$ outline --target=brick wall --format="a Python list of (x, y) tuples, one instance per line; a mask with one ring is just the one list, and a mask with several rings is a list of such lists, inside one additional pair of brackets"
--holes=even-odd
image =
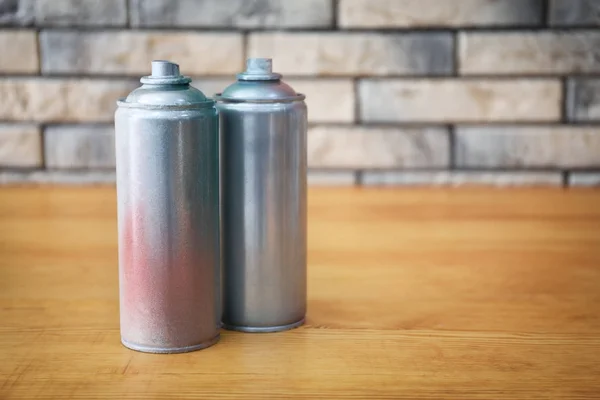
[(112, 124), (115, 100), (139, 85), (138, 78), (148, 73), (151, 59), (168, 59), (179, 63), (184, 74), (194, 77), (194, 84), (209, 95), (222, 90), (242, 68), (247, 56), (273, 56), (275, 66), (297, 90), (307, 94), (310, 124), (308, 152), (311, 183), (350, 185), (460, 184), (464, 183), (508, 185), (599, 185), (600, 181), (600, 0), (90, 0), (0, 0), (0, 183), (19, 181), (85, 183), (114, 181), (114, 135)]

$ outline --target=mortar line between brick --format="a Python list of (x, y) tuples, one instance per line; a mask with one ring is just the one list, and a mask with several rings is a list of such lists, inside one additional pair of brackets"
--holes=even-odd
[[(459, 126), (472, 127), (495, 127), (536, 128), (534, 127), (545, 128), (553, 127), (562, 128), (593, 128), (600, 129), (600, 121), (593, 121), (577, 123), (560, 124), (555, 121), (480, 121), (476, 122), (454, 121), (408, 122), (410, 121), (400, 122), (381, 123), (367, 122), (358, 123), (346, 122), (314, 122), (309, 122), (309, 128), (318, 127), (354, 128), (377, 129), (399, 129), (422, 128), (447, 128), (449, 124), (453, 125), (455, 128)], [(0, 124), (13, 125), (26, 125), (39, 124), (43, 123), (47, 126), (67, 125), (96, 126), (108, 127), (112, 125), (112, 119), (100, 120), (75, 120), (53, 121), (31, 120), (20, 120), (0, 118)]]
[(364, 184), (364, 177), (363, 170), (356, 170), (355, 173), (355, 186), (363, 186)]
[(186, 26), (132, 26), (131, 19), (131, 9), (128, 1), (126, 10), (127, 18), (125, 24), (119, 25), (88, 25), (80, 23), (74, 23), (70, 25), (56, 25), (41, 23), (31, 26), (1, 26), (2, 31), (37, 30), (43, 30), (57, 32), (85, 33), (108, 32), (121, 32), (125, 31), (150, 33), (154, 32), (205, 33), (239, 33), (243, 30), (262, 33), (289, 33), (293, 34), (312, 33), (330, 33), (397, 34), (436, 34), (462, 32), (471, 33), (554, 33), (558, 30), (566, 33), (589, 32), (596, 31), (598, 27), (592, 23), (577, 25), (543, 26), (545, 21), (541, 21), (541, 26), (512, 25), (496, 26), (483, 25), (479, 26), (436, 26), (432, 25), (421, 27), (340, 27), (337, 20), (332, 22), (337, 23), (335, 27), (329, 26), (290, 26), (286, 27), (276, 26), (263, 27), (223, 26), (196, 26), (192, 25)]
[(456, 136), (455, 127), (454, 125), (450, 125), (446, 128), (448, 129), (449, 151), (450, 152), (449, 157), (449, 165), (448, 169), (451, 171), (456, 169)]
[(341, 0), (332, 0), (332, 28), (334, 31), (339, 29), (339, 18), (338, 14), (339, 10), (339, 1)]
[(41, 48), (42, 48), (41, 44), (40, 35), (40, 29), (36, 29), (35, 32), (36, 49), (38, 61), (38, 65), (37, 72), (34, 76), (42, 76), (42, 53)]
[(562, 77), (561, 82), (561, 123), (565, 124), (569, 122), (569, 117), (568, 113), (569, 109), (568, 98), (568, 77)]
[[(395, 80), (400, 81), (404, 80), (417, 81), (467, 81), (484, 81), (507, 82), (523, 80), (540, 81), (559, 81), (562, 76), (558, 73), (552, 74), (529, 74), (525, 73), (513, 74), (494, 74), (490, 73), (486, 74), (473, 74), (469, 73), (468, 75), (430, 74), (401, 74), (379, 75), (369, 75), (359, 74), (346, 76), (376, 81), (381, 80)], [(569, 75), (572, 76), (591, 77), (596, 78), (600, 77), (600, 71), (596, 73), (577, 74)], [(335, 75), (342, 78), (344, 75)]]
[(131, 4), (132, 0), (125, 0), (125, 4), (126, 20), (126, 27), (129, 31), (130, 30), (132, 26), (131, 15)]
[(41, 123), (40, 125), (39, 123), (41, 146), (41, 164), (40, 169), (43, 170), (47, 170), (46, 153), (46, 142), (45, 138), (46, 134), (46, 125), (45, 123)]
[[(483, 81), (502, 82), (511, 82), (524, 80), (537, 81), (560, 81), (564, 76), (556, 74), (552, 75), (521, 74), (507, 75), (480, 74), (474, 75), (462, 75), (458, 76), (446, 75), (401, 74), (391, 75), (365, 75), (361, 74), (351, 75), (316, 75), (285, 73), (286, 79), (313, 81), (326, 80), (342, 80), (363, 79), (373, 81), (387, 80), (394, 81), (436, 81), (443, 80), (461, 82)], [(7, 78), (16, 79), (27, 78), (62, 79), (66, 80), (75, 79), (108, 80), (119, 80), (138, 81), (141, 75), (145, 74), (149, 71), (140, 71), (139, 73), (130, 75), (114, 73), (115, 74), (102, 74), (91, 72), (76, 72), (78, 71), (59, 73), (50, 71), (42, 76), (38, 74), (26, 74), (18, 73), (0, 72), (0, 79)], [(240, 71), (236, 71), (229, 74), (211, 74), (205, 75), (187, 73), (194, 79), (230, 79), (231, 75)], [(570, 78), (600, 79), (600, 70), (599, 72), (582, 74), (573, 73), (567, 76)]]
[(435, 127), (446, 128), (450, 125), (456, 126), (477, 127), (514, 127), (533, 128), (537, 127), (542, 128), (556, 127), (567, 128), (600, 128), (600, 121), (585, 121), (574, 123), (563, 123), (559, 120), (479, 120), (475, 121), (455, 120), (433, 120), (429, 121), (423, 120), (404, 120), (400, 121), (359, 121), (354, 124), (347, 122), (331, 122), (321, 121), (323, 122), (309, 121), (311, 127), (317, 126), (336, 127), (353, 127), (392, 129), (397, 128), (431, 128)]
[[(423, 166), (425, 167), (399, 167), (361, 168), (362, 173), (369, 172), (404, 172), (433, 173), (445, 172), (452, 173), (528, 173), (544, 173), (560, 175), (564, 172), (575, 173), (600, 173), (600, 167), (595, 167), (580, 168), (566, 167), (557, 168), (549, 167), (529, 167), (525, 166), (515, 167), (508, 167), (504, 166), (494, 167), (460, 167), (454, 170), (449, 170), (443, 167)], [(313, 170), (332, 171), (338, 171), (342, 168), (322, 168), (314, 167), (309, 169)]]
[(95, 167), (97, 166), (89, 167), (75, 166), (73, 167), (51, 167), (46, 169), (46, 171), (52, 172), (65, 171), (69, 171), (82, 173), (105, 172), (111, 173), (116, 171), (114, 166), (108, 167)]
[(243, 31), (242, 34), (242, 59), (243, 63), (242, 68), (243, 71), (245, 63), (248, 58), (249, 54), (249, 32), (247, 31)]
[[(450, 123), (455, 127), (500, 127), (523, 128), (538, 128), (543, 129), (556, 127), (557, 128), (565, 128), (582, 129), (591, 128), (600, 129), (600, 121), (561, 124), (556, 122), (548, 121), (481, 121), (477, 122), (443, 121), (419, 122), (375, 123), (365, 122), (361, 123), (343, 122), (317, 122), (311, 121), (308, 128), (320, 127), (343, 128), (386, 129), (440, 128), (447, 128)], [(70, 126), (74, 125), (110, 127), (113, 119), (97, 120), (38, 120), (24, 119), (20, 120), (14, 119), (0, 118), (0, 124), (11, 125), (26, 125), (39, 124), (43, 123), (47, 126), (52, 126), (63, 125)]]
[(516, 166), (504, 166), (500, 165), (496, 167), (486, 166), (460, 166), (453, 170), (448, 172), (482, 172), (491, 173), (495, 172), (510, 173), (548, 173), (559, 174), (562, 172), (560, 167), (550, 167), (530, 166), (526, 165)]
[(33, 172), (48, 171), (40, 167), (31, 167), (23, 166), (25, 167), (9, 166), (0, 166), (0, 172), (3, 173), (29, 173)]
[[(359, 182), (363, 182), (365, 172), (372, 173), (439, 173), (443, 172), (454, 173), (492, 173), (511, 174), (546, 173), (550, 174), (585, 173), (600, 173), (599, 168), (573, 169), (561, 171), (555, 169), (545, 168), (522, 168), (518, 169), (502, 167), (496, 168), (473, 168), (453, 170), (451, 171), (441, 167), (426, 167), (404, 168), (393, 167), (385, 168), (370, 168), (356, 169), (339, 167), (335, 168), (309, 167), (307, 172), (325, 173), (330, 172), (334, 173), (341, 172), (346, 172), (353, 173)], [(78, 172), (83, 172), (98, 171), (111, 172), (115, 170), (115, 166), (81, 167), (22, 167), (0, 166), (0, 170), (5, 171), (53, 171), (66, 170)]]
[(570, 172), (565, 170), (561, 172), (562, 176), (562, 187), (564, 188), (568, 188), (570, 185)]
[[(520, 174), (537, 173), (558, 175), (562, 174), (562, 170), (550, 167), (529, 167), (525, 166), (515, 167), (500, 166), (496, 167), (460, 167), (452, 170), (442, 167), (423, 166), (425, 167), (407, 167), (403, 168), (399, 167), (379, 168), (362, 168), (360, 173), (385, 173), (389, 172), (398, 173), (438, 173), (442, 172), (453, 173), (465, 173), (469, 174), (476, 173), (485, 173)], [(584, 169), (571, 170), (578, 172), (595, 172), (594, 168)]]
[(453, 60), (453, 76), (457, 77), (460, 76), (460, 65), (459, 42), (459, 32), (453, 32), (452, 35), (452, 44), (453, 50), (452, 48)]
[(318, 166), (312, 167), (314, 166), (309, 166), (308, 169), (309, 172), (316, 172), (320, 173), (320, 172), (324, 173), (331, 172), (335, 173), (346, 172), (350, 172), (354, 174), (355, 171), (356, 173), (356, 168), (342, 166), (338, 167), (328, 167)]
[(541, 23), (544, 28), (548, 28), (550, 24), (550, 6), (549, 4), (550, 0), (542, 0), (541, 7)]
[(58, 121), (54, 122), (43, 122), (44, 128), (63, 127), (72, 127), (77, 126), (75, 127), (90, 128), (106, 128), (106, 129), (115, 127), (113, 121), (98, 122), (100, 121), (66, 121), (64, 122)]
[(359, 90), (359, 78), (354, 78), (352, 82), (353, 88), (354, 103), (353, 118), (353, 124), (358, 124), (362, 123), (360, 113), (361, 109), (360, 106), (361, 102)]
[(256, 32), (265, 33), (290, 33), (294, 34), (311, 33), (359, 33), (370, 34), (374, 33), (381, 34), (434, 34), (458, 32), (477, 33), (554, 33), (558, 30), (562, 32), (589, 32), (597, 29), (596, 25), (590, 24), (571, 26), (522, 26), (518, 25), (494, 26), (437, 26), (415, 27), (349, 27), (345, 28), (338, 25), (335, 30), (331, 27), (317, 26), (298, 26), (280, 27), (276, 26), (264, 27), (254, 27), (248, 28), (240, 26), (157, 26), (131, 26), (129, 17), (127, 22), (122, 25), (96, 25), (74, 24), (66, 26), (60, 26), (40, 23), (35, 28), (26, 26), (3, 26), (2, 30), (6, 31), (39, 29), (60, 32), (86, 33), (127, 31), (152, 33), (153, 32), (166, 32), (171, 31), (175, 32), (202, 33), (239, 33), (244, 29), (252, 33)]

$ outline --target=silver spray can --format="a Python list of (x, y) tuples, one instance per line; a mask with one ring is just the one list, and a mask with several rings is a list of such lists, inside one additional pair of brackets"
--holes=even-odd
[(119, 101), (115, 117), (116, 139), (121, 337), (125, 347), (144, 352), (163, 353), (186, 352), (210, 346), (218, 340), (220, 321), (219, 150), (218, 119), (214, 102), (189, 85), (190, 79), (180, 75), (178, 65), (165, 61), (153, 61), (151, 75), (140, 79), (143, 85)]
[(223, 326), (228, 329), (250, 332), (274, 332), (293, 328), (303, 323), (306, 311), (306, 148), (307, 110), (303, 96), (281, 81), (281, 75), (272, 72), (271, 59), (248, 59), (246, 71), (238, 75), (238, 81), (217, 95), (221, 131), (222, 163), (223, 291)]

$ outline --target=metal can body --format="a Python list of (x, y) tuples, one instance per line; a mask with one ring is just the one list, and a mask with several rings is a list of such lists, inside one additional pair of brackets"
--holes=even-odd
[(307, 110), (302, 96), (270, 100), (234, 100), (221, 97), (218, 106), (220, 118), (222, 149), (223, 277), (224, 281), (223, 326), (228, 329), (252, 332), (273, 332), (292, 328), (303, 324), (306, 308), (306, 149)]
[(132, 349), (146, 352), (169, 353), (189, 351), (209, 346), (217, 341), (220, 322), (219, 168), (218, 125), (216, 110), (209, 102), (206, 106), (164, 105), (119, 102), (119, 107), (115, 115), (116, 139), (118, 216), (121, 339), (124, 345)]

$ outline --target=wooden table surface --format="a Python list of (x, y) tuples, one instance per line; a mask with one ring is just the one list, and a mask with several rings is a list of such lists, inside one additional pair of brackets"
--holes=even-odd
[(141, 354), (122, 347), (119, 340), (115, 191), (111, 188), (98, 188), (0, 188), (0, 399), (42, 398), (71, 399), (257, 398), (393, 399), (440, 398), (464, 399), (481, 398), (600, 398), (600, 191), (584, 190), (405, 189), (401, 190), (313, 189), (309, 195), (309, 309), (306, 327), (277, 334), (244, 334), (224, 331), (219, 344), (198, 352), (174, 355)]

